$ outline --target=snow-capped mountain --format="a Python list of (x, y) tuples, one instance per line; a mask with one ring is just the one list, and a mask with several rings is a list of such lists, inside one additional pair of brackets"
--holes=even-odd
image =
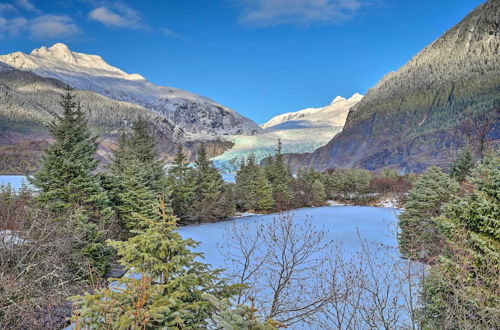
[(347, 99), (338, 95), (328, 106), (317, 108), (308, 108), (295, 112), (282, 114), (274, 117), (264, 124), (260, 126), (265, 129), (278, 129), (285, 128), (314, 126), (315, 127), (323, 126), (338, 127), (342, 127), (346, 120), (349, 109), (360, 101), (364, 97), (360, 94), (356, 93)]
[(29, 71), (46, 78), (54, 78), (64, 82), (78, 89), (94, 91), (111, 99), (133, 103), (155, 112), (167, 118), (175, 125), (177, 130), (186, 135), (186, 139), (224, 135), (252, 135), (261, 131), (260, 127), (251, 120), (240, 115), (236, 112), (208, 98), (200, 96), (190, 92), (170, 87), (159, 86), (149, 82), (139, 74), (130, 74), (110, 65), (100, 56), (80, 53), (71, 51), (67, 46), (61, 43), (57, 43), (50, 48), (42, 47), (34, 50), (29, 54), (18, 52), (0, 56), (0, 61), (20, 70)]
[(250, 153), (254, 153), (258, 162), (274, 154), (278, 139), (282, 140), (282, 153), (298, 153), (311, 152), (323, 146), (342, 130), (349, 110), (364, 97), (357, 93), (348, 99), (338, 96), (328, 106), (317, 108), (309, 108), (276, 116), (261, 126), (265, 129), (264, 133), (251, 136), (235, 136), (229, 137), (235, 146), (213, 159), (216, 165), (225, 172), (234, 172), (243, 158), (247, 157)]

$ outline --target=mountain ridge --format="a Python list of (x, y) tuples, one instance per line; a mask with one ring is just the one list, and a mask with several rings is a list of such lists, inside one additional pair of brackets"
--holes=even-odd
[(138, 74), (129, 74), (107, 63), (100, 56), (81, 53), (71, 51), (65, 44), (57, 43), (51, 47), (43, 46), (34, 50), (29, 54), (18, 52), (0, 56), (0, 61), (20, 70), (32, 72), (46, 78), (54, 78), (68, 84), (77, 89), (90, 90), (115, 100), (127, 102), (142, 106), (167, 118), (184, 131), (187, 139), (198, 139), (208, 136), (213, 136), (233, 134), (245, 134), (250, 135), (260, 132), (261, 128), (257, 124), (233, 110), (205, 97), (190, 92), (175, 88), (155, 85)]
[(390, 72), (368, 91), (362, 100), (352, 108), (348, 115), (344, 129), (327, 144), (312, 153), (300, 155), (286, 155), (291, 167), (312, 166), (322, 170), (331, 167), (363, 167), (369, 169), (377, 169), (387, 166), (395, 166), (404, 171), (420, 171), (430, 165), (445, 167), (455, 156), (457, 150), (463, 143), (454, 134), (458, 126), (466, 120), (475, 120), (480, 116), (491, 115), (496, 118), (489, 137), (494, 140), (500, 139), (500, 130), (497, 113), (500, 106), (500, 0), (490, 0), (479, 6), (458, 23), (414, 56), (410, 61), (394, 72)]

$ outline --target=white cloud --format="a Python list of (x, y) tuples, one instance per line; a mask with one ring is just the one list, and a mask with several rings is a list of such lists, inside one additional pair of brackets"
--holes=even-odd
[(0, 3), (0, 13), (3, 12), (17, 12), (17, 11), (16, 7), (9, 3)]
[(32, 12), (40, 13), (40, 10), (33, 5), (29, 0), (16, 0), (16, 3), (19, 8)]
[(189, 39), (178, 33), (168, 28), (164, 28), (166, 27), (160, 29), (164, 36), (171, 38), (182, 40), (186, 40), (185, 41), (189, 40)]
[(63, 38), (72, 36), (77, 34), (79, 31), (78, 27), (73, 22), (70, 17), (62, 15), (42, 15), (30, 21), (28, 30), (30, 31), (31, 36), (37, 39), (44, 39)]
[(353, 14), (361, 8), (361, 0), (238, 0), (239, 3), (243, 10), (240, 20), (243, 24), (256, 27), (272, 26), (286, 24), (308, 25), (313, 23), (332, 24), (341, 22), (351, 18)]
[(120, 3), (116, 3), (112, 5), (113, 8), (111, 9), (105, 6), (101, 6), (94, 9), (89, 13), (89, 18), (96, 21), (108, 26), (113, 27), (119, 27), (137, 29), (148, 29), (147, 25), (145, 24), (140, 16), (136, 11), (129, 7)]
[(23, 17), (19, 17), (8, 19), (0, 16), (0, 37), (15, 37), (24, 33), (35, 39), (40, 39), (44, 40), (51, 39), (65, 38), (73, 36), (79, 33), (79, 29), (69, 16), (61, 15), (42, 15), (32, 19), (27, 19)]

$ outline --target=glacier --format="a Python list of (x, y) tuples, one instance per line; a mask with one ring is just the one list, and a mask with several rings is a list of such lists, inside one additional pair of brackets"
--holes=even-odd
[(224, 173), (234, 173), (238, 168), (242, 160), (252, 153), (256, 156), (258, 162), (269, 156), (274, 155), (278, 140), (282, 140), (282, 153), (300, 153), (311, 152), (327, 144), (335, 135), (341, 131), (345, 123), (349, 110), (363, 98), (362, 94), (356, 93), (349, 98), (338, 96), (328, 105), (320, 108), (309, 108), (276, 116), (260, 126), (265, 130), (262, 134), (231, 136), (225, 138), (234, 143), (233, 147), (224, 153), (212, 159), (216, 167)]

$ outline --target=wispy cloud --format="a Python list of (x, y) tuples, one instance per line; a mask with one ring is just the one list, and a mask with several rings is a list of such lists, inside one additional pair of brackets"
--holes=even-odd
[(18, 7), (24, 10), (36, 13), (41, 13), (41, 11), (37, 8), (28, 0), (16, 0), (16, 3)]
[(245, 25), (253, 27), (260, 27), (273, 26), (285, 24), (302, 25), (308, 25), (316, 23), (325, 24), (336, 24), (350, 19), (362, 6), (362, 0), (236, 0), (242, 9), (242, 13), (240, 17), (240, 22)]
[(72, 21), (70, 17), (63, 15), (41, 15), (32, 19), (28, 19), (24, 17), (17, 17), (9, 19), (0, 16), (0, 37), (15, 37), (25, 34), (34, 39), (41, 40), (65, 38), (73, 36), (79, 33), (79, 29), (76, 24)]
[(187, 41), (189, 40), (189, 39), (182, 35), (168, 28), (162, 27), (164, 28), (160, 28), (160, 30), (164, 36), (171, 38)]
[(142, 19), (139, 13), (133, 9), (121, 3), (115, 3), (105, 6), (100, 6), (90, 11), (89, 16), (90, 19), (101, 23), (107, 26), (114, 27), (136, 29), (147, 29), (149, 28)]
[(17, 12), (17, 8), (13, 5), (9, 3), (0, 3), (0, 13), (5, 12)]
[(80, 30), (74, 21), (68, 15), (61, 15), (45, 14), (28, 0), (16, 0), (9, 3), (0, 3), (0, 38), (11, 37), (19, 37), (21, 36), (39, 40), (45, 40), (67, 38), (79, 34)]
[(47, 39), (64, 38), (73, 36), (79, 33), (79, 29), (70, 17), (62, 15), (42, 15), (30, 21), (29, 20), (28, 29), (32, 37), (38, 39)]

